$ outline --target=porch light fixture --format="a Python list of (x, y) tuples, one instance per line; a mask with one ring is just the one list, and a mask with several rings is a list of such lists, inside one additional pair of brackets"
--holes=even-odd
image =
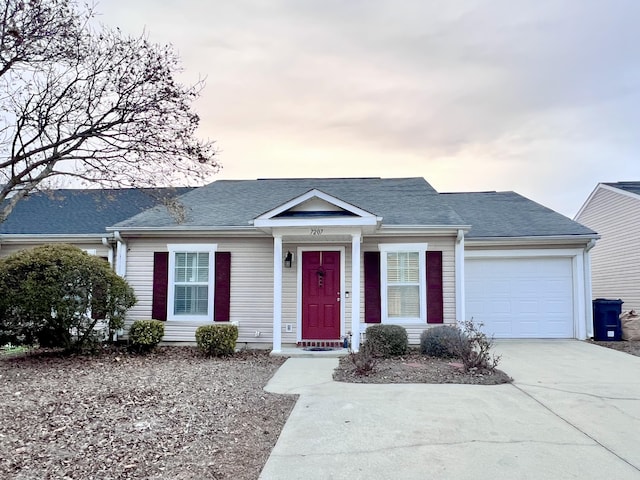
[(284, 267), (287, 268), (291, 268), (292, 266), (293, 258), (293, 254), (289, 251), (288, 250), (284, 259)]

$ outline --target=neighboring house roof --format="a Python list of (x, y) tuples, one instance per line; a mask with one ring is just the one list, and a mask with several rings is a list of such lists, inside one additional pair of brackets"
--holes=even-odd
[(112, 229), (144, 229), (228, 227), (250, 227), (255, 218), (315, 189), (325, 193), (382, 218), (382, 226), (437, 226), (452, 227), (468, 225), (423, 178), (397, 178), (393, 179), (371, 178), (333, 178), (329, 179), (270, 179), (248, 180), (219, 180), (181, 196), (179, 200), (185, 210), (186, 218), (180, 223), (163, 208), (155, 208), (114, 225)]
[(604, 182), (603, 184), (638, 195), (640, 195), (640, 181), (623, 181), (619, 182)]
[(594, 231), (552, 210), (526, 198), (514, 192), (476, 192), (472, 193), (446, 193), (440, 194), (451, 207), (455, 209), (472, 228), (466, 235), (467, 238), (524, 237), (545, 236), (588, 235), (597, 235)]
[(0, 235), (37, 235), (106, 234), (105, 228), (155, 206), (165, 198), (171, 198), (191, 190), (190, 188), (143, 189), (128, 188), (124, 189), (63, 189), (32, 193), (20, 201), (6, 220), (0, 224)]

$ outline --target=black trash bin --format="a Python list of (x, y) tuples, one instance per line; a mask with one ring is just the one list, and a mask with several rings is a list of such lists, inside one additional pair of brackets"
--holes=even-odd
[(599, 341), (620, 341), (622, 337), (622, 331), (620, 317), (621, 311), (621, 307), (624, 302), (619, 299), (615, 300), (609, 299), (595, 299), (593, 302), (593, 314), (594, 340)]

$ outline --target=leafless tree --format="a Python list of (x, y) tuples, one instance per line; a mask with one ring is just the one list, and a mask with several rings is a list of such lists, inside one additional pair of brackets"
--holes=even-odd
[(125, 186), (162, 186), (203, 182), (219, 169), (213, 143), (196, 138), (199, 117), (191, 109), (203, 86), (202, 82), (189, 86), (182, 85), (174, 78), (180, 70), (179, 58), (172, 47), (151, 43), (144, 34), (138, 37), (127, 36), (117, 29), (92, 27), (93, 8), (77, 4), (75, 0), (0, 0), (2, 22), (0, 33), (0, 210), (0, 223), (8, 216), (19, 200), (32, 191), (47, 185), (56, 179), (74, 177), (85, 184), (96, 183), (106, 187)]

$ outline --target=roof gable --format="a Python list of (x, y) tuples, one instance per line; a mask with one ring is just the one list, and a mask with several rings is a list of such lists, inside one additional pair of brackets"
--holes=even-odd
[(604, 182), (598, 183), (594, 189), (580, 208), (574, 217), (577, 220), (589, 206), (599, 190), (606, 190), (638, 200), (640, 200), (640, 181), (623, 181), (621, 182)]
[(629, 193), (633, 194), (639, 198), (640, 198), (640, 181), (623, 181), (619, 182), (607, 182), (603, 183), (603, 184), (623, 191)]
[(381, 219), (370, 213), (335, 197), (327, 194), (317, 189), (313, 189), (255, 218), (252, 224), (259, 228), (281, 226), (288, 226), (305, 224), (311, 221), (316, 222), (321, 218), (325, 224), (356, 225), (376, 225)]
[(225, 229), (252, 228), (256, 219), (270, 212), (272, 216), (304, 203), (304, 199), (318, 198), (338, 207), (343, 211), (382, 219), (382, 226), (433, 226), (456, 227), (464, 224), (461, 218), (451, 207), (444, 203), (437, 192), (422, 178), (335, 178), (313, 179), (301, 179), (219, 180), (184, 195), (180, 199), (186, 213), (186, 221), (179, 223), (162, 209), (155, 208), (115, 225), (112, 229), (127, 230)]

